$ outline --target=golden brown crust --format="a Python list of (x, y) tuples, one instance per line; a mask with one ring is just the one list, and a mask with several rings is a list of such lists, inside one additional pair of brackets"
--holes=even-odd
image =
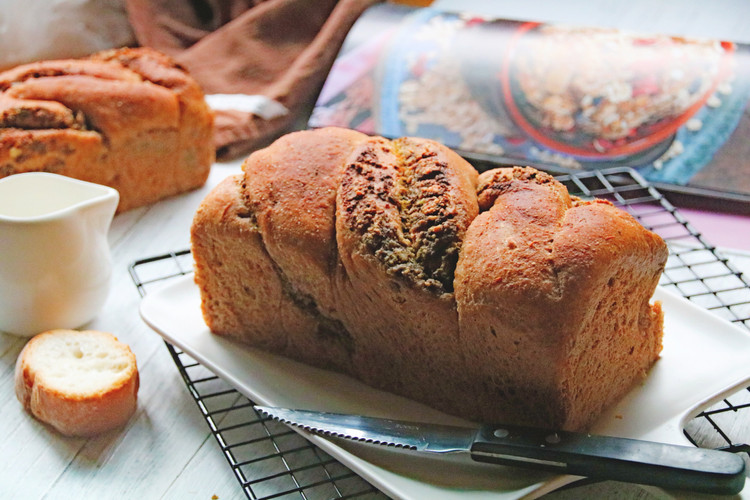
[(254, 152), (244, 164), (244, 200), (249, 210), (255, 214), (267, 251), (300, 295), (315, 296), (315, 301), (324, 311), (331, 309), (333, 303), (331, 277), (338, 260), (335, 233), (335, 203), (337, 191), (350, 151), (368, 137), (363, 134), (346, 129), (330, 128), (325, 131), (292, 133), (278, 140), (274, 147)]
[(196, 82), (167, 57), (150, 49), (142, 48), (109, 51), (78, 60), (46, 61), (20, 66), (0, 74), (0, 177), (28, 171), (47, 171), (109, 185), (120, 192), (119, 212), (151, 203), (165, 197), (198, 187), (204, 183), (214, 158), (212, 141), (213, 117)]
[[(296, 307), (293, 302), (286, 294), (275, 265), (265, 248), (254, 214), (246, 208), (241, 197), (242, 176), (237, 175), (229, 177), (219, 184), (202, 203), (195, 216), (191, 230), (192, 251), (195, 256), (195, 281), (206, 293), (202, 304), (204, 316), (210, 328), (216, 333), (233, 337), (248, 336), (254, 338), (257, 346), (276, 352), (283, 352), (287, 344), (287, 332), (313, 328), (315, 322)], [(232, 292), (243, 290), (241, 295)], [(241, 262), (240, 266), (233, 265)]]
[(110, 64), (104, 64), (88, 59), (68, 59), (66, 60), (53, 60), (30, 63), (13, 68), (0, 73), (0, 91), (6, 91), (14, 85), (30, 80), (63, 76), (86, 76), (103, 80), (141, 82), (139, 76), (118, 65)]
[(581, 202), (570, 199), (564, 187), (546, 175), (519, 168), (482, 174), (480, 197), (487, 194), (485, 209), (469, 229), (456, 272), (456, 296), (467, 363), (473, 371), (472, 378), (489, 388), (482, 408), (488, 408), (494, 393), (501, 393), (510, 403), (506, 412), (493, 415), (507, 420), (572, 429), (584, 429), (605, 408), (623, 396), (639, 380), (657, 358), (661, 348), (661, 319), (654, 317), (649, 301), (667, 259), (667, 249), (661, 238), (643, 228), (632, 217), (604, 201)]
[[(194, 222), (193, 245), (205, 316), (213, 331), (317, 366), (338, 369), (367, 383), (473, 420), (513, 422), (580, 430), (642, 379), (661, 351), (662, 314), (659, 305), (648, 304), (668, 255), (664, 241), (608, 202), (572, 199), (563, 185), (548, 175), (530, 168), (500, 169), (479, 174), (453, 151), (431, 141), (409, 138), (392, 141), (336, 128), (293, 133), (247, 159), (243, 179), (225, 183), (206, 199)], [(267, 289), (264, 296), (234, 283), (229, 274), (243, 275), (247, 281)], [(249, 217), (242, 222), (234, 215), (244, 210)], [(221, 307), (210, 307), (220, 297)], [(217, 321), (230, 326), (216, 329)], [(243, 271), (255, 265), (254, 274)]]

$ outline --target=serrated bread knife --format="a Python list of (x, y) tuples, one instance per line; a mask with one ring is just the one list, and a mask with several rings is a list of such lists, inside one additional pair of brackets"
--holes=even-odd
[(257, 411), (282, 422), (317, 434), (400, 448), (406, 450), (446, 455), (464, 453), (476, 461), (531, 468), (604, 480), (614, 480), (705, 493), (729, 495), (739, 493), (745, 484), (745, 464), (742, 458), (729, 452), (630, 439), (507, 425), (484, 425), (474, 428), (402, 421), (371, 417), (261, 406), (255, 406)]

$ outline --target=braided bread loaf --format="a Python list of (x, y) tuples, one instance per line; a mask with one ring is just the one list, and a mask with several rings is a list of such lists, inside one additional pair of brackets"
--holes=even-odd
[(22, 172), (47, 171), (113, 187), (120, 192), (119, 212), (157, 201), (162, 198), (196, 188), (204, 184), (214, 159), (213, 138), (213, 116), (197, 83), (168, 57), (150, 48), (107, 50), (84, 59), (46, 61), (24, 65), (0, 73), (0, 177)]
[(661, 351), (663, 317), (659, 304), (648, 304), (668, 257), (665, 243), (630, 216), (605, 201), (586, 201), (570, 197), (565, 187), (548, 175), (530, 168), (495, 169), (479, 175), (466, 161), (444, 146), (428, 140), (404, 138), (391, 141), (342, 129), (331, 128), (292, 133), (250, 156), (243, 165), (244, 174), (227, 178), (202, 202), (192, 226), (192, 246), (204, 317), (212, 332), (310, 364), (347, 373), (367, 383), (475, 421), (512, 422), (567, 429), (583, 429), (645, 376)]

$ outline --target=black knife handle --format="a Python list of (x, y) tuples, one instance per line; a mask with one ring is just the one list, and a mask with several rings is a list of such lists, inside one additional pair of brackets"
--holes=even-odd
[(729, 495), (739, 493), (745, 485), (745, 463), (741, 457), (728, 452), (630, 439), (546, 430), (526, 426), (481, 426), (471, 448), (471, 456), (475, 461), (534, 468), (604, 480), (614, 480), (707, 493)]

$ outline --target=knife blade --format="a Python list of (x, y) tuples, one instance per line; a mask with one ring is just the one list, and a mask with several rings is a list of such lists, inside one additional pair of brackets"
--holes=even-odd
[(481, 425), (475, 428), (396, 420), (365, 416), (263, 406), (255, 406), (256, 411), (286, 424), (323, 436), (335, 437), (418, 452), (442, 455), (467, 454), (475, 461), (530, 468), (603, 480), (612, 480), (706, 493), (730, 495), (739, 493), (745, 485), (745, 463), (742, 458), (729, 452), (632, 439), (563, 431), (555, 431), (515, 425)]

